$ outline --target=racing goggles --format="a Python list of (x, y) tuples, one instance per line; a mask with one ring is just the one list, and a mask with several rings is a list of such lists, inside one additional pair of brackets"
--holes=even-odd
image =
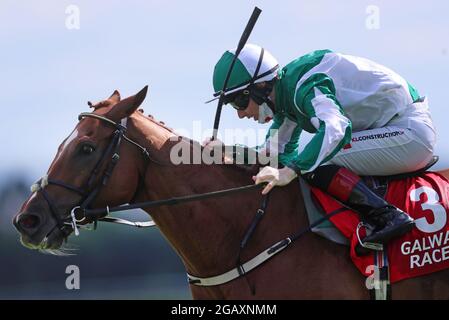
[(226, 96), (225, 95), (225, 99), (224, 103), (227, 104), (229, 103), (233, 108), (240, 111), (244, 110), (248, 107), (250, 98), (250, 92), (248, 89), (244, 89), (235, 93), (230, 94)]

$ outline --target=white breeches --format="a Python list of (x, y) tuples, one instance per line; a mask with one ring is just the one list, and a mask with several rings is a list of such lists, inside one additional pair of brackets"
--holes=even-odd
[(436, 141), (436, 136), (429, 110), (427, 99), (422, 102), (417, 102), (408, 106), (404, 113), (397, 116), (390, 121), (385, 127), (355, 132), (352, 133), (352, 142), (339, 152), (328, 163), (342, 166), (347, 168), (360, 175), (391, 175), (419, 170), (429, 163), (433, 155), (434, 146)]

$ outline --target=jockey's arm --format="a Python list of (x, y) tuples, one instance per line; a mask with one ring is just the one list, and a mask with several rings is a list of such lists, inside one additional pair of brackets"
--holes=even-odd
[[(298, 154), (286, 165), (295, 171), (298, 175), (313, 171), (320, 165), (328, 161), (346, 145), (350, 142), (352, 131), (352, 126), (351, 122), (345, 115), (338, 101), (335, 96), (334, 87), (329, 78), (324, 78), (318, 83), (316, 83), (308, 90), (306, 95), (297, 94), (295, 99), (296, 111), (299, 114), (306, 115), (316, 131), (313, 137), (305, 147), (302, 152)], [(298, 90), (301, 90), (301, 86)]]
[(284, 165), (290, 161), (296, 155), (298, 150), (299, 140), (302, 130), (298, 123), (281, 114), (276, 114), (273, 120), (273, 123), (267, 133), (265, 143), (258, 149), (274, 158), (282, 165)]
[(350, 142), (351, 134), (351, 122), (344, 114), (335, 96), (335, 92), (332, 91), (334, 85), (326, 85), (326, 81), (320, 84), (314, 83), (304, 95), (296, 94), (295, 104), (296, 108), (295, 111), (298, 121), (298, 127), (302, 119), (307, 119), (316, 130), (314, 135), (301, 153), (291, 153), (285, 168), (279, 170), (268, 166), (263, 168), (253, 179), (256, 184), (264, 182), (268, 182), (261, 194), (266, 194), (275, 186), (282, 186), (287, 184), (298, 175), (313, 171), (321, 164), (330, 160), (345, 145)]

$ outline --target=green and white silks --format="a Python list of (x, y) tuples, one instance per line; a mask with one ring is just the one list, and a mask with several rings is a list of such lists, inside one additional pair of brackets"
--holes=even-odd
[[(395, 72), (381, 65), (367, 59), (336, 53), (329, 50), (319, 50), (298, 58), (287, 65), (278, 72), (279, 80), (275, 85), (276, 98), (275, 103), (276, 107), (274, 121), (267, 136), (266, 146), (271, 145), (270, 153), (277, 152), (281, 163), (292, 168), (299, 173), (311, 172), (317, 167), (333, 158), (341, 149), (351, 141), (352, 132), (356, 132), (384, 127), (394, 118), (405, 112), (407, 106), (420, 99), (417, 91)], [(302, 130), (315, 134), (313, 138), (304, 148), (302, 152), (298, 154), (298, 142)]]

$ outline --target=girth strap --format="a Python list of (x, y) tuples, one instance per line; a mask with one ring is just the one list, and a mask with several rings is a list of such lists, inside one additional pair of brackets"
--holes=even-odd
[(211, 286), (220, 285), (241, 277), (242, 275), (241, 269), (244, 269), (246, 273), (247, 273), (260, 265), (288, 247), (291, 243), (298, 239), (311, 230), (320, 224), (326, 221), (332, 217), (347, 210), (346, 208), (340, 208), (326, 215), (295, 234), (284, 239), (274, 244), (247, 262), (225, 273), (215, 276), (202, 278), (187, 274), (189, 283), (194, 285), (203, 286)]

